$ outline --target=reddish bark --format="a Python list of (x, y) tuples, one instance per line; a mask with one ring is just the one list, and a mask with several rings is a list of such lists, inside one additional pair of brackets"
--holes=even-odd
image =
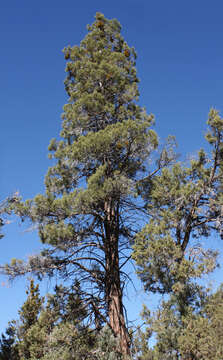
[(105, 281), (106, 291), (106, 300), (108, 308), (108, 313), (110, 325), (114, 333), (120, 340), (120, 349), (123, 355), (130, 355), (130, 341), (128, 331), (126, 327), (124, 315), (124, 311), (122, 299), (123, 296), (122, 291), (120, 277), (119, 249), (119, 218), (118, 209), (115, 210), (111, 203), (109, 204), (105, 203), (105, 208), (107, 215), (105, 226), (105, 232), (106, 236), (105, 245), (106, 267), (106, 277)]

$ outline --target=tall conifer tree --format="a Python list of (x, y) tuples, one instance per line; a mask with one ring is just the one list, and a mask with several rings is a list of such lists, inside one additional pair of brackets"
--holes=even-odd
[[(134, 49), (129, 47), (120, 34), (121, 27), (117, 20), (109, 20), (97, 12), (95, 21), (88, 29), (88, 33), (79, 46), (68, 46), (63, 50), (67, 61), (65, 86), (69, 99), (64, 108), (62, 128), (60, 141), (52, 140), (49, 149), (55, 164), (49, 170), (45, 179), (46, 191), (44, 195), (38, 195), (33, 199), (25, 202), (17, 201), (13, 203), (14, 210), (23, 219), (28, 218), (38, 226), (40, 239), (47, 247), (39, 256), (32, 256), (26, 264), (17, 261), (5, 268), (7, 273), (13, 277), (30, 271), (39, 275), (52, 275), (57, 271), (65, 280), (78, 278), (86, 300), (94, 313), (96, 323), (108, 322), (115, 335), (120, 338), (121, 350), (123, 354), (129, 354), (129, 338), (124, 316), (123, 299), (123, 290), (127, 275), (124, 271), (124, 266), (130, 257), (130, 244), (137, 229), (138, 211), (142, 210), (141, 202), (137, 197), (137, 188), (144, 176), (149, 155), (157, 146), (157, 136), (151, 128), (153, 117), (137, 104), (139, 93), (135, 65), (136, 55)], [(167, 159), (165, 154), (158, 166)]]

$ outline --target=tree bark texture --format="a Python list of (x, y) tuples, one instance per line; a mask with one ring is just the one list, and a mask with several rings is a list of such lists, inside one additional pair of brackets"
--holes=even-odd
[(125, 322), (124, 311), (122, 299), (123, 295), (120, 278), (119, 250), (119, 211), (113, 206), (112, 201), (108, 201), (110, 202), (105, 204), (105, 211), (107, 215), (105, 226), (105, 249), (106, 271), (105, 283), (106, 293), (106, 300), (110, 325), (114, 333), (120, 340), (120, 349), (122, 353), (126, 356), (130, 356), (130, 340), (127, 328)]

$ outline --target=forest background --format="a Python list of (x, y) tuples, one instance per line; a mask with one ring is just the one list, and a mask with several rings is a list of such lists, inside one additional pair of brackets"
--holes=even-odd
[[(68, 44), (79, 44), (86, 33), (86, 24), (91, 22), (96, 11), (100, 11), (110, 18), (118, 18), (123, 28), (122, 34), (131, 46), (135, 46), (138, 56), (136, 68), (140, 79), (140, 105), (146, 106), (148, 112), (155, 114), (156, 122), (155, 128), (162, 142), (170, 134), (175, 135), (179, 146), (178, 150), (184, 160), (187, 155), (192, 155), (202, 146), (206, 146), (203, 139), (208, 111), (212, 107), (223, 110), (221, 95), (222, 74), (221, 17), (223, 6), (219, 1), (205, 4), (198, 0), (195, 6), (190, 0), (186, 3), (157, 1), (153, 2), (128, 0), (122, 2), (114, 1), (109, 5), (101, 1), (76, 3), (68, 0), (65, 5), (58, 1), (41, 1), (37, 4), (24, 1), (8, 5), (3, 4), (1, 15), (1, 35), (2, 101), (1, 108), (2, 128), (1, 151), (2, 155), (1, 170), (1, 195), (2, 199), (19, 190), (24, 199), (32, 197), (43, 190), (43, 179), (50, 162), (47, 158), (47, 147), (51, 138), (58, 135), (61, 124), (60, 116), (66, 97), (63, 86), (65, 62), (61, 50)], [(5, 263), (13, 257), (24, 258), (29, 254), (39, 250), (37, 236), (32, 232), (26, 232), (24, 228), (14, 222), (4, 229), (5, 237), (0, 244), (0, 263)], [(17, 311), (24, 301), (26, 284), (23, 278), (9, 288), (2, 277), (1, 298), (4, 309), (1, 315), (0, 331), (4, 331), (8, 321), (17, 317)], [(133, 320), (141, 309), (142, 301), (150, 305), (151, 301), (139, 288), (137, 297), (131, 288), (126, 304)], [(220, 282), (222, 270), (218, 270), (214, 275), (214, 288)], [(45, 282), (42, 286), (42, 292), (50, 291), (50, 282)], [(220, 240), (213, 238), (213, 247), (222, 248)]]

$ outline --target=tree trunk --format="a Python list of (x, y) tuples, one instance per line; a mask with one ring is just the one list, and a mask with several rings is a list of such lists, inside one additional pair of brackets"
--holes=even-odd
[(118, 212), (110, 204), (105, 203), (105, 209), (107, 214), (107, 218), (105, 224), (105, 230), (106, 236), (105, 247), (106, 269), (105, 288), (106, 286), (106, 300), (110, 325), (114, 333), (120, 340), (120, 347), (121, 353), (125, 356), (130, 356), (130, 341), (128, 331), (125, 324), (124, 312), (122, 300), (122, 292), (120, 279), (119, 258), (119, 231)]
[(113, 329), (114, 333), (120, 340), (120, 346), (121, 352), (125, 355), (130, 355), (130, 349), (129, 344), (130, 346), (129, 336), (125, 323), (124, 315), (123, 310), (122, 295), (120, 287), (114, 281), (111, 285), (110, 290), (108, 297), (108, 312), (111, 328)]

